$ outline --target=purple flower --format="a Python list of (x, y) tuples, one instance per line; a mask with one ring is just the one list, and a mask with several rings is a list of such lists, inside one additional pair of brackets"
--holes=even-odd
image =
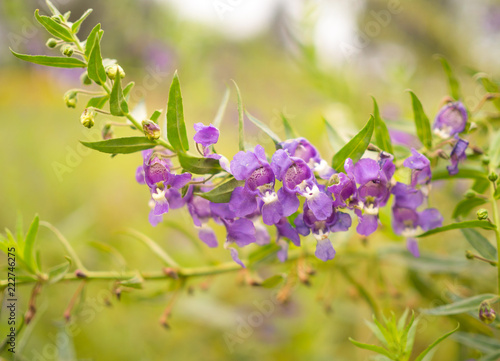
[(433, 127), (434, 133), (444, 139), (452, 137), (464, 131), (468, 119), (467, 110), (461, 102), (456, 102), (450, 103), (441, 108), (435, 119)]
[(208, 126), (206, 126), (202, 123), (197, 123), (193, 125), (196, 132), (194, 136), (194, 142), (201, 144), (205, 148), (217, 143), (219, 136), (219, 131), (216, 127), (211, 124)]
[(245, 269), (245, 266), (239, 257), (238, 252), (235, 248), (229, 246), (234, 243), (240, 247), (243, 247), (249, 244), (256, 242), (256, 231), (253, 223), (251, 220), (244, 218), (234, 220), (222, 219), (227, 231), (227, 238), (224, 247), (230, 250), (231, 256), (235, 262), (239, 264)]
[(317, 150), (309, 141), (304, 138), (298, 138), (296, 139), (291, 139), (284, 142), (280, 143), (280, 145), (290, 156), (302, 159), (313, 171), (317, 173), (320, 178), (324, 179), (328, 179), (336, 172), (327, 164), (329, 163), (321, 158)]
[(255, 212), (258, 207), (257, 197), (262, 200), (262, 205), (260, 209), (264, 223), (268, 225), (276, 224), (283, 216), (283, 207), (274, 189), (275, 181), (275, 175), (272, 168), (267, 161), (264, 150), (261, 145), (257, 145), (254, 152), (249, 151), (245, 152), (241, 151), (236, 154), (231, 163), (231, 172), (237, 180), (245, 180), (245, 187), (238, 187), (233, 190), (229, 204), (230, 209), (239, 217), (243, 217)]
[(288, 257), (288, 250), (289, 246), (287, 241), (283, 240), (286, 238), (290, 240), (295, 246), (300, 247), (300, 237), (297, 229), (292, 226), (289, 222), (286, 217), (284, 217), (275, 225), (277, 230), (277, 238), (276, 243), (282, 248), (277, 252), (278, 259), (282, 262), (286, 261)]
[(431, 180), (432, 174), (430, 166), (430, 162), (428, 158), (421, 154), (413, 148), (411, 150), (412, 154), (409, 158), (405, 159), (403, 165), (408, 168), (412, 169), (411, 176), (411, 186), (414, 187), (418, 185), (422, 185), (429, 184)]
[(201, 240), (210, 247), (217, 247), (218, 243), (216, 236), (214, 232), (207, 224), (211, 218), (212, 214), (210, 206), (210, 201), (198, 196), (191, 196), (187, 203), (187, 207), (195, 225), (198, 229), (198, 235)]
[(459, 162), (464, 160), (467, 158), (465, 153), (467, 148), (469, 144), (469, 142), (463, 139), (459, 138), (458, 138), (456, 143), (454, 146), (450, 155), (450, 159), (451, 165), (447, 167), (447, 169), (450, 175), (455, 175), (459, 172), (458, 166)]
[(332, 200), (325, 192), (320, 190), (313, 173), (303, 159), (289, 156), (286, 151), (280, 149), (275, 152), (272, 158), (271, 166), (278, 179), (283, 182), (283, 186), (278, 192), (279, 201), (283, 204), (283, 214), (285, 217), (291, 215), (298, 209), (300, 202), (297, 195), (300, 195), (306, 198), (305, 204), (309, 207), (318, 219), (324, 220), (330, 216), (332, 212)]
[(334, 184), (327, 188), (333, 194), (335, 199), (333, 203), (335, 207), (346, 207), (352, 209), (358, 205), (357, 192), (357, 187), (353, 172), (353, 163), (350, 158), (346, 160), (344, 167), (346, 173), (340, 173), (335, 177)]

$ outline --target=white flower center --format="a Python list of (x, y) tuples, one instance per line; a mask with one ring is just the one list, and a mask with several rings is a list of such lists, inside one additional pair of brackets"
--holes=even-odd
[(299, 186), (299, 187), (303, 192), (304, 197), (308, 200), (314, 199), (315, 198), (319, 195), (320, 191), (318, 187), (317, 186), (313, 184), (312, 188), (308, 185), (306, 181), (303, 181)]
[(315, 237), (317, 241), (321, 241), (327, 239), (329, 234), (329, 232), (324, 233), (322, 230), (319, 230), (318, 233), (314, 233), (314, 237)]
[(434, 133), (443, 139), (447, 139), (450, 138), (452, 128), (449, 126), (444, 126), (441, 128), (436, 128), (434, 129)]
[(325, 160), (321, 160), (321, 162), (319, 163), (315, 163), (313, 169), (320, 177), (326, 175), (330, 170), (330, 168), (328, 164)]
[(156, 192), (152, 194), (152, 197), (155, 202), (159, 203), (163, 203), (167, 201), (165, 197), (165, 189), (161, 190), (162, 189), (157, 188)]
[(262, 198), (265, 204), (269, 204), (274, 202), (278, 200), (278, 197), (276, 193), (268, 191), (265, 194)]
[(369, 204), (369, 205), (364, 207), (364, 211), (369, 215), (378, 215), (379, 211), (379, 208), (374, 206), (374, 204)]
[(418, 228), (408, 227), (403, 230), (402, 235), (407, 238), (412, 238), (416, 236), (421, 233), (420, 229)]

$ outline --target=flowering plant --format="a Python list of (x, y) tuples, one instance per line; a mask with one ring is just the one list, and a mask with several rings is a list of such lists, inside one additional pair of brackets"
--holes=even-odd
[[(496, 266), (500, 285), (500, 268), (497, 249), (500, 245), (500, 217), (496, 201), (500, 196), (497, 186), (500, 152), (499, 131), (493, 131), (485, 119), (478, 116), (479, 109), (467, 109), (461, 101), (460, 89), (448, 63), (442, 58), (449, 79), (451, 97), (445, 99), (433, 122), (429, 120), (418, 97), (410, 90), (417, 140), (410, 133), (390, 131), (382, 118), (375, 98), (373, 113), (362, 129), (330, 157), (321, 154), (311, 141), (297, 135), (288, 120), (283, 116), (286, 140), (244, 109), (239, 88), (234, 84), (238, 98), (239, 152), (233, 155), (217, 153), (222, 114), (228, 103), (229, 89), (224, 96), (220, 115), (211, 123), (194, 123), (194, 139), (188, 139), (184, 117), (180, 82), (177, 72), (173, 77), (166, 111), (146, 112), (142, 104), (134, 110), (128, 97), (135, 83), (125, 81), (126, 73), (116, 60), (102, 57), (100, 44), (104, 31), (97, 24), (83, 42), (76, 35), (91, 9), (75, 22), (69, 22), (69, 14), (62, 14), (47, 0), (52, 16), (45, 16), (35, 12), (36, 19), (53, 37), (46, 42), (50, 49), (60, 49), (62, 56), (37, 56), (11, 52), (19, 59), (45, 66), (82, 69), (82, 84), (99, 90), (72, 89), (65, 93), (64, 100), (68, 107), (75, 108), (85, 95), (91, 95), (80, 117), (81, 124), (86, 128), (98, 127), (103, 116), (118, 116), (123, 122), (102, 124), (102, 141), (81, 143), (88, 148), (111, 155), (141, 153), (141, 158), (134, 177), (148, 191), (144, 201), (150, 203), (149, 222), (155, 227), (174, 210), (186, 207), (203, 247), (220, 247), (214, 227), (224, 227), (226, 236), (222, 245), (232, 259), (230, 262), (196, 268), (183, 268), (150, 238), (136, 231), (129, 232), (144, 243), (166, 264), (162, 271), (117, 273), (88, 270), (63, 235), (48, 223), (35, 218), (26, 236), (9, 232), (0, 238), (0, 249), (8, 255), (12, 247), (16, 248), (18, 263), (26, 274), (18, 283), (35, 285), (29, 309), (23, 321), (28, 324), (35, 315), (35, 297), (44, 284), (68, 281), (113, 280), (115, 294), (119, 296), (122, 290), (137, 287), (148, 280), (173, 279), (181, 290), (187, 278), (239, 270), (245, 268), (256, 269), (262, 260), (284, 262), (314, 256), (325, 263), (343, 256), (343, 245), (336, 241), (338, 233), (353, 230), (363, 238), (371, 236), (382, 224), (406, 240), (407, 253), (418, 259), (426, 245), (420, 245), (420, 240), (430, 235), (460, 229), (477, 253), (467, 252), (468, 257)], [(358, 346), (377, 352), (392, 360), (409, 360), (415, 319), (406, 326), (406, 313), (399, 325), (389, 318), (386, 329), (376, 321), (371, 327), (387, 349), (352, 341)], [(454, 222), (445, 225), (440, 206), (431, 206), (433, 181), (458, 179), (473, 179), (472, 188), (458, 204), (453, 213)], [(479, 320), (496, 325), (493, 305), (500, 298), (488, 292), (425, 311), (435, 315), (452, 315), (475, 311)], [(49, 271), (43, 270), (35, 254), (35, 239), (39, 225), (52, 229), (66, 248), (69, 255), (68, 261)], [(272, 139), (275, 149), (269, 151), (259, 144), (246, 145), (244, 127), (246, 118)], [(498, 85), (483, 75), (481, 79), (488, 92), (483, 101), (493, 101), (498, 110)], [(474, 134), (489, 132), (491, 143), (483, 150), (473, 143)], [(126, 137), (114, 137), (113, 127), (124, 126), (141, 135)], [(472, 209), (491, 203), (491, 217), (486, 209), (477, 210), (477, 219), (464, 220)], [(496, 241), (496, 248), (480, 233), (476, 229), (493, 231)], [(169, 304), (160, 320), (165, 326), (173, 304)], [(310, 234), (315, 238), (314, 252), (310, 250), (306, 240)], [(391, 219), (381, 219), (382, 209), (390, 209)], [(422, 360), (443, 337), (416, 359)], [(271, 277), (257, 284), (274, 284), (276, 278)], [(334, 138), (336, 130), (327, 122), (328, 133)], [(374, 313), (380, 312), (367, 296)], [(72, 311), (71, 306), (64, 315), (69, 319)], [(7, 287), (10, 283), (5, 279), (0, 285)], [(242, 253), (253, 246), (252, 253)], [(278, 284), (284, 280), (278, 275)]]

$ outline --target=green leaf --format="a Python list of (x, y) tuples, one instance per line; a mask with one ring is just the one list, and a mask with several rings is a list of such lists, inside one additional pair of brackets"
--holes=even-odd
[(85, 55), (87, 59), (88, 59), (95, 44), (96, 38), (100, 38), (101, 29), (101, 25), (99, 22), (91, 31), (89, 34), (85, 43)]
[(62, 264), (56, 266), (52, 268), (48, 271), (49, 279), (49, 283), (52, 284), (59, 282), (60, 280), (64, 278), (65, 274), (68, 272), (71, 265), (71, 261), (68, 257), (68, 261)]
[(39, 225), (39, 219), (38, 215), (35, 215), (34, 219), (31, 224), (26, 237), (24, 249), (23, 258), (28, 267), (33, 271), (36, 272), (37, 268), (34, 257), (34, 245), (38, 231)]
[[(107, 77), (105, 69), (103, 65), (102, 57), (100, 47), (100, 40), (101, 40), (99, 36), (94, 36), (94, 44), (90, 53), (88, 60), (88, 77), (93, 80), (98, 84), (101, 85), (105, 84)], [(120, 78), (118, 75), (116, 78)]]
[[(497, 93), (499, 92), (499, 88), (497, 84), (491, 80), (490, 76), (484, 73), (480, 73), (476, 75), (477, 78), (481, 83), (486, 91), (490, 93)], [(499, 110), (500, 110), (500, 99), (498, 98), (494, 98), (496, 99), (492, 99), (492, 102), (495, 107)]]
[(63, 68), (86, 68), (86, 63), (80, 60), (75, 58), (63, 57), (55, 57), (40, 55), (38, 56), (28, 55), (17, 53), (11, 49), (10, 49), (13, 55), (22, 60), (36, 64), (47, 66)]
[(57, 22), (53, 19), (49, 17), (39, 15), (39, 11), (38, 8), (35, 12), (35, 16), (37, 20), (49, 33), (58, 38), (70, 43), (74, 41), (73, 36), (70, 30)]
[(473, 184), (471, 188), (476, 192), (480, 194), (482, 194), (486, 192), (486, 190), (488, 190), (490, 185), (490, 181), (486, 178), (482, 178), (484, 179), (476, 179)]
[(157, 123), (158, 123), (158, 120), (161, 115), (162, 111), (160, 110), (155, 110), (151, 116), (150, 119), (151, 120)]
[(433, 229), (426, 232), (416, 237), (426, 237), (433, 234), (440, 233), (446, 231), (458, 229), (471, 228), (482, 228), (488, 230), (492, 230), (496, 228), (495, 225), (487, 221), (481, 221), (478, 220), (474, 221), (467, 221), (455, 223)]
[(123, 95), (128, 101), (128, 96), (131, 91), (135, 85), (135, 82), (131, 81), (123, 89)]
[(170, 89), (167, 110), (167, 137), (173, 148), (177, 151), (185, 151), (189, 150), (189, 146), (184, 119), (182, 98), (180, 84), (177, 72), (176, 70)]
[(136, 289), (142, 289), (144, 280), (143, 279), (140, 275), (138, 275), (131, 278), (120, 282), (120, 285)]
[(280, 115), (283, 122), (283, 125), (285, 130), (285, 134), (287, 139), (293, 139), (297, 138), (297, 135), (295, 131), (288, 120), (282, 112)]
[(123, 92), (121, 85), (121, 78), (118, 74), (115, 78), (110, 96), (110, 110), (111, 114), (117, 116), (127, 115), (129, 111), (127, 102), (124, 97)]
[(468, 347), (478, 350), (482, 352), (487, 353), (498, 350), (500, 353), (500, 341), (492, 337), (485, 336), (480, 334), (469, 333), (463, 332), (458, 332), (452, 337), (456, 340), (462, 344)]
[(456, 100), (460, 100), (460, 86), (458, 80), (455, 76), (447, 60), (443, 56), (439, 55), (437, 57), (441, 62), (442, 66), (447, 78), (451, 96)]
[(179, 162), (183, 169), (191, 173), (198, 174), (214, 174), (221, 173), (222, 169), (217, 159), (209, 158), (201, 158), (192, 156), (186, 153), (180, 152), (179, 151), (178, 156)]
[(109, 99), (109, 95), (103, 95), (105, 96), (100, 96), (91, 98), (88, 102), (86, 106), (87, 108), (92, 107), (99, 109), (102, 109)]
[(60, 11), (56, 8), (50, 0), (46, 0), (46, 3), (50, 10), (51, 10), (52, 14), (58, 16), (56, 15), (61, 15)]
[(497, 297), (496, 295), (492, 294), (481, 294), (483, 295), (478, 295), (468, 298), (462, 299), (453, 303), (448, 304), (440, 306), (430, 309), (422, 309), (421, 312), (430, 315), (439, 316), (460, 314), (469, 312), (474, 311), (478, 311), (480, 306), (481, 302)]
[(372, 351), (383, 355), (387, 357), (391, 360), (394, 360), (393, 355), (388, 351), (384, 348), (379, 346), (368, 344), (363, 343), (353, 340), (355, 339), (349, 338), (349, 341), (355, 345), (356, 346), (360, 348)]
[(424, 111), (421, 103), (417, 96), (411, 91), (409, 91), (412, 100), (412, 104), (414, 115), (414, 119), (418, 138), (420, 139), (422, 143), (426, 148), (430, 149), (432, 145), (432, 136), (430, 124), (429, 120)]
[(265, 288), (274, 288), (280, 285), (285, 279), (286, 278), (282, 275), (275, 275), (268, 278), (262, 282), (261, 286)]
[(246, 112), (245, 112), (250, 121), (253, 123), (260, 129), (265, 133), (272, 139), (277, 147), (280, 142), (281, 144), (281, 140), (279, 136), (275, 133), (265, 124), (251, 115), (247, 110)]
[(495, 260), (497, 259), (497, 251), (495, 247), (483, 236), (480, 233), (473, 229), (461, 229), (462, 233), (472, 247), (479, 252), (480, 255), (486, 259)]
[(487, 175), (484, 171), (484, 169), (469, 167), (465, 165), (460, 167), (458, 173), (455, 175), (449, 175), (449, 172), (445, 169), (440, 169), (433, 172), (432, 177), (433, 181), (442, 179), (447, 180), (460, 178), (461, 179), (487, 179)]
[(156, 142), (145, 137), (125, 137), (123, 138), (112, 139), (95, 142), (85, 142), (81, 141), (82, 144), (87, 147), (104, 153), (113, 154), (127, 154), (149, 149), (154, 148), (157, 144)]
[(329, 142), (333, 149), (336, 150), (342, 148), (344, 142), (342, 138), (339, 134), (326, 118), (322, 117), (323, 120), (326, 127)]
[(83, 22), (90, 14), (93, 10), (92, 9), (88, 9), (76, 22), (75, 21), (71, 27), (72, 32), (75, 34), (80, 30), (80, 27)]
[(453, 330), (447, 333), (439, 338), (424, 350), (415, 360), (416, 361), (422, 361), (427, 354), (435, 347), (444, 340), (454, 333), (459, 329), (460, 325), (458, 324), (456, 328)]
[(229, 87), (227, 87), (220, 105), (219, 106), (217, 113), (212, 123), (216, 128), (220, 128), (224, 114), (226, 110), (227, 106), (230, 96), (230, 91)]
[(387, 127), (385, 123), (380, 114), (379, 108), (375, 98), (372, 96), (374, 109), (373, 111), (374, 121), (374, 126), (375, 142), (378, 147), (382, 150), (387, 152), (391, 154), (394, 154), (391, 141), (390, 135)]
[(479, 361), (498, 361), (500, 358), (500, 350), (495, 352), (494, 352), (487, 355), (478, 360)]
[(240, 90), (238, 86), (234, 80), (233, 81), (234, 85), (236, 89), (237, 96), (238, 118), (238, 124), (239, 144), (239, 148), (240, 152), (245, 150), (244, 128), (244, 109), (241, 95)]
[(490, 146), (488, 152), (488, 153), (490, 160), (490, 166), (493, 168), (497, 168), (500, 164), (500, 130), (499, 130), (495, 132), (495, 134), (491, 137)]
[(366, 150), (371, 140), (374, 130), (374, 118), (372, 115), (369, 120), (361, 131), (355, 136), (341, 149), (333, 156), (332, 163), (332, 167), (338, 172), (344, 172), (344, 166), (345, 162), (348, 158), (352, 159), (354, 163), (358, 161), (362, 156)]
[(480, 206), (488, 202), (487, 201), (487, 200), (477, 197), (473, 197), (475, 198), (467, 198), (460, 201), (456, 206), (451, 217), (455, 219), (459, 217), (466, 216), (476, 207)]
[(245, 182), (236, 180), (235, 178), (231, 177), (231, 178), (208, 192), (197, 194), (200, 196), (214, 203), (228, 203), (230, 200), (233, 191), (236, 187), (243, 186)]

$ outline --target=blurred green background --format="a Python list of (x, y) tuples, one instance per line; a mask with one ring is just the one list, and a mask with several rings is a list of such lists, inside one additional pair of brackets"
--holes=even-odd
[[(372, 109), (371, 95), (375, 96), (391, 128), (412, 129), (408, 87), (418, 94), (430, 119), (434, 117), (448, 91), (442, 69), (434, 54), (444, 54), (457, 71), (465, 90), (465, 103), (472, 108), (484, 93), (468, 74), (478, 69), (495, 74), (499, 63), (500, 5), (493, 1), (346, 1), (242, 1), (62, 0), (56, 3), (62, 12), (71, 10), (73, 20), (90, 7), (95, 9), (81, 28), (82, 39), (98, 21), (105, 31), (102, 46), (104, 56), (117, 59), (136, 86), (133, 103), (145, 97), (149, 113), (165, 107), (171, 77), (177, 68), (181, 81), (188, 134), (192, 138), (194, 122), (212, 122), (225, 90), (233, 79), (239, 84), (246, 109), (284, 136), (279, 114), (285, 113), (299, 134), (313, 141), (327, 160), (335, 151), (328, 142), (322, 115), (347, 139), (365, 123)], [(386, 313), (433, 306), (442, 301), (449, 290), (466, 295), (491, 290), (492, 268), (464, 261), (466, 243), (459, 233), (422, 241), (422, 248), (438, 258), (428, 264), (410, 259), (404, 252), (404, 241), (390, 232), (390, 218), (386, 211), (383, 230), (366, 241), (351, 233), (331, 237), (337, 249), (337, 258), (326, 265), (310, 258), (306, 264), (317, 271), (309, 287), (297, 282), (286, 305), (274, 305), (256, 326), (242, 331), (241, 326), (279, 291), (247, 286), (244, 277), (265, 277), (304, 266), (295, 264), (265, 266), (256, 274), (237, 273), (189, 281), (193, 294), (182, 294), (173, 310), (170, 330), (163, 329), (157, 322), (171, 294), (168, 281), (148, 282), (144, 289), (123, 293), (120, 303), (108, 294), (114, 283), (90, 282), (69, 325), (77, 330), (72, 338), (64, 331), (63, 313), (78, 286), (77, 282), (44, 287), (37, 300), (38, 312), (34, 322), (24, 330), (18, 341), (19, 353), (29, 360), (365, 360), (369, 354), (350, 345), (348, 338), (375, 342), (363, 321), (372, 314), (356, 286), (340, 272), (345, 269), (357, 282), (369, 290)], [(91, 246), (95, 240), (117, 248), (123, 256), (129, 269), (158, 270), (161, 266), (147, 248), (119, 232), (130, 226), (152, 237), (184, 266), (208, 265), (208, 259), (227, 262), (231, 257), (222, 249), (202, 251), (192, 242), (196, 235), (186, 210), (173, 211), (165, 218), (176, 224), (174, 228), (162, 224), (155, 228), (148, 225), (148, 190), (134, 181), (135, 168), (141, 163), (140, 155), (111, 157), (84, 149), (77, 140), (99, 139), (101, 127), (109, 117), (99, 115), (96, 126), (90, 131), (80, 125), (79, 116), (86, 102), (82, 96), (76, 110), (66, 108), (62, 99), (65, 90), (79, 86), (80, 71), (42, 68), (21, 62), (12, 56), (7, 48), (30, 54), (51, 54), (44, 44), (48, 36), (33, 18), (34, 9), (49, 12), (41, 1), (2, 0), (0, 4), (0, 160), (0, 226), (15, 229), (16, 219), (23, 217), (25, 230), (35, 213), (61, 229), (91, 270), (121, 269), (116, 258)], [(223, 123), (218, 151), (230, 158), (237, 152), (237, 112), (234, 90)], [(450, 184), (437, 184), (430, 197), (446, 217), (469, 183)], [(415, 348), (420, 351), (457, 322), (428, 317), (421, 322)], [(64, 262), (64, 253), (53, 234), (41, 228), (38, 243), (44, 268)], [(435, 359), (464, 360), (475, 355), (450, 339), (440, 347)], [(272, 148), (272, 142), (247, 123), (247, 142)], [(31, 288), (21, 287), (18, 313), (25, 312)], [(485, 331), (478, 322), (461, 320), (470, 331)], [(2, 336), (7, 330), (2, 315)], [(305, 239), (304, 244), (313, 246), (313, 239)]]

